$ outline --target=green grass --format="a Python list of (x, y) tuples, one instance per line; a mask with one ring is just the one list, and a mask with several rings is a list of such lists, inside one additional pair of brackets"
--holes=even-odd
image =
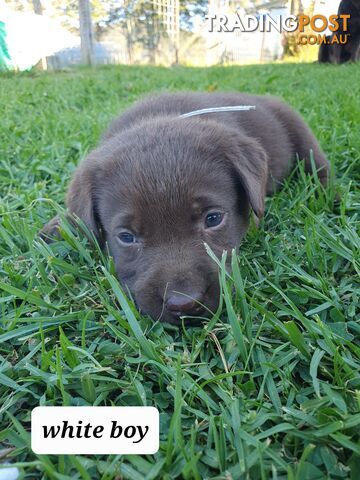
[[(207, 69), (118, 67), (47, 74), (10, 74), (0, 77), (1, 128), (0, 133), (0, 292), (0, 460), (17, 464), (24, 478), (31, 479), (221, 479), (360, 479), (360, 326), (357, 310), (359, 303), (359, 226), (360, 99), (360, 65), (330, 66), (291, 64)], [(222, 270), (223, 312), (202, 328), (176, 328), (140, 317), (118, 287), (110, 260), (95, 248), (91, 248), (84, 237), (65, 229), (63, 241), (46, 246), (35, 234), (63, 203), (65, 188), (78, 162), (95, 144), (111, 118), (148, 91), (183, 90), (237, 90), (281, 96), (301, 112), (314, 131), (335, 168), (336, 184), (341, 194), (341, 205), (334, 205), (332, 191), (322, 192), (315, 180), (299, 172), (299, 179), (291, 178), (276, 196), (267, 200), (266, 214), (258, 229), (252, 227), (228, 276)], [(39, 405), (154, 405), (161, 411), (161, 447), (154, 456), (37, 456), (30, 451), (30, 410)]]

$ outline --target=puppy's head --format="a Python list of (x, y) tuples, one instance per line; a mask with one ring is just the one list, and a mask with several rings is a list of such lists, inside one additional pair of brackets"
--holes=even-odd
[(248, 227), (250, 207), (259, 218), (263, 212), (267, 170), (267, 157), (257, 142), (241, 135), (236, 131), (209, 120), (165, 118), (146, 122), (112, 137), (90, 155), (77, 170), (69, 189), (67, 203), (70, 212), (81, 218), (102, 242), (107, 242), (115, 263), (118, 276), (122, 285), (130, 290), (140, 310), (156, 319), (177, 323), (181, 316), (197, 317), (209, 315), (208, 311), (215, 311), (219, 301), (218, 271), (215, 262), (207, 255), (204, 243), (208, 244), (217, 256), (238, 246)]

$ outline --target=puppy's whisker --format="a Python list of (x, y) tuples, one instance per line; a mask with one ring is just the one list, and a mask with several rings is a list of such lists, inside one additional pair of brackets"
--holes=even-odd
[(160, 320), (163, 315), (165, 310), (165, 306), (166, 302), (165, 302), (168, 286), (169, 288), (169, 283), (167, 282), (165, 286), (164, 293), (162, 297), (162, 306), (160, 314), (157, 319), (157, 321), (161, 321)]

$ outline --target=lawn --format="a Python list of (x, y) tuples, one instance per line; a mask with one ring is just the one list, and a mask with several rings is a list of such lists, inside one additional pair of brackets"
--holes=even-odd
[[(224, 479), (360, 479), (360, 324), (357, 311), (359, 304), (359, 251), (360, 65), (277, 64), (273, 65), (203, 69), (135, 67), (111, 67), (55, 73), (4, 74), (0, 78), (1, 131), (0, 141), (0, 461), (17, 464), (24, 478), (33, 479)], [(140, 316), (124, 297), (115, 280), (111, 260), (89, 244), (85, 238), (65, 227), (62, 240), (49, 246), (38, 239), (37, 231), (62, 206), (67, 183), (77, 164), (96, 143), (112, 117), (147, 92), (186, 90), (202, 91), (234, 90), (281, 96), (298, 110), (315, 132), (334, 168), (333, 188), (323, 192), (315, 179), (304, 175), (301, 168), (276, 196), (267, 200), (265, 217), (258, 228), (252, 227), (228, 276), (222, 271), (223, 309), (202, 328), (173, 327)], [(153, 456), (37, 456), (30, 450), (30, 411), (37, 405), (154, 405), (160, 410), (160, 450)], [(341, 195), (340, 203), (334, 202), (335, 187)]]

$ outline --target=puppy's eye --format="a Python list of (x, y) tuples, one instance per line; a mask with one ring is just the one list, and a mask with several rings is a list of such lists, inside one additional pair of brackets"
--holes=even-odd
[(128, 244), (132, 244), (137, 242), (135, 235), (129, 232), (122, 232), (118, 235), (118, 239), (119, 239), (121, 243)]
[(205, 228), (212, 228), (217, 226), (221, 224), (223, 220), (224, 216), (224, 214), (220, 212), (211, 212), (207, 214), (205, 220)]

